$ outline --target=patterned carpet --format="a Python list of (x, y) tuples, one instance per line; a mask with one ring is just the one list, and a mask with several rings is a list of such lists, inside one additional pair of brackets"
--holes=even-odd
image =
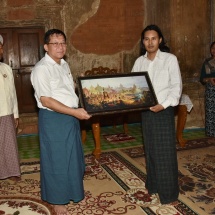
[[(210, 215), (215, 214), (213, 207), (215, 201), (214, 188), (215, 175), (214, 166), (214, 139), (206, 138), (204, 133), (204, 129), (192, 129), (184, 130), (183, 137), (189, 140), (185, 148), (181, 148), (177, 143), (176, 146), (178, 151), (180, 166), (179, 176), (180, 184), (180, 202), (178, 206), (162, 206), (156, 196), (149, 196), (144, 187), (146, 177), (144, 159), (143, 143), (140, 124), (133, 124), (129, 126), (129, 135), (136, 138), (132, 141), (117, 143), (111, 143), (102, 137), (102, 135), (124, 132), (122, 126), (112, 127), (101, 127), (101, 138), (102, 155), (99, 161), (95, 160), (91, 153), (94, 148), (93, 138), (91, 129), (87, 131), (87, 139), (84, 145), (85, 158), (87, 167), (84, 182), (86, 198), (80, 203), (75, 205), (71, 203), (68, 207), (71, 215), (84, 214), (108, 215), (106, 214), (153, 215)], [(40, 200), (40, 188), (39, 173), (40, 169), (39, 160), (39, 139), (38, 135), (24, 135), (17, 137), (20, 157), (23, 162), (21, 163), (22, 175), (22, 181), (15, 183), (9, 180), (0, 181), (0, 214), (4, 214), (4, 211), (11, 212), (6, 214), (36, 215), (41, 214), (47, 215), (54, 214), (51, 207)], [(152, 203), (148, 204), (149, 199)]]
[[(197, 208), (203, 210), (199, 213), (204, 215), (204, 212), (209, 215), (215, 214), (215, 176), (215, 138), (203, 138), (196, 140), (189, 140), (187, 144), (186, 148), (177, 147), (178, 153), (177, 151), (179, 170), (179, 177), (180, 195), (179, 199), (183, 202), (187, 202), (190, 201), (196, 205), (191, 207), (193, 211)], [(144, 150), (142, 146), (132, 148), (122, 149), (120, 151), (126, 154), (130, 158), (139, 164), (145, 170), (146, 166), (145, 163)]]
[(52, 207), (48, 204), (42, 201), (40, 197), (40, 177), (39, 173), (40, 169), (39, 160), (37, 159), (28, 159), (28, 162), (21, 162), (21, 169), (22, 177), (21, 175), (22, 180), (17, 182), (8, 179), (6, 180), (0, 180), (0, 214), (3, 215), (53, 215), (55, 214)]
[[(193, 146), (186, 150), (178, 151), (179, 155), (180, 170), (179, 175), (181, 193), (179, 199), (179, 203), (177, 206), (165, 205), (161, 205), (156, 196), (149, 196), (146, 191), (145, 186), (146, 175), (145, 170), (143, 152), (141, 146), (132, 147), (124, 149), (114, 149), (102, 153), (99, 162), (90, 154), (85, 155), (86, 167), (86, 171), (84, 179), (85, 195), (85, 199), (76, 205), (72, 203), (68, 205), (68, 209), (71, 215), (86, 214), (103, 215), (114, 214), (121, 215), (125, 214), (132, 215), (205, 215), (214, 214), (213, 207), (215, 195), (214, 194), (214, 140), (206, 138), (205, 140), (198, 141)], [(45, 215), (55, 215), (50, 206), (40, 200), (40, 183), (39, 179), (40, 167), (39, 159), (30, 159), (21, 161), (22, 180), (16, 183), (10, 180), (4, 180), (0, 181), (0, 214), (5, 214), (36, 215), (42, 214)], [(205, 144), (203, 148), (201, 144)]]

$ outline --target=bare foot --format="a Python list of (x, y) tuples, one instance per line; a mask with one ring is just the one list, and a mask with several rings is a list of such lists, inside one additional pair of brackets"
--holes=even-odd
[(54, 210), (56, 214), (57, 215), (70, 215), (65, 205), (53, 205)]

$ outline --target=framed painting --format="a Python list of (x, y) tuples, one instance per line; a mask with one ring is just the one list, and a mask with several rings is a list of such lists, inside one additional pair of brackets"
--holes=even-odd
[(133, 72), (135, 73), (130, 73), (107, 75), (86, 76), (77, 78), (78, 91), (80, 100), (80, 106), (84, 108), (89, 114), (94, 115), (99, 115), (115, 113), (122, 112), (134, 111), (148, 109), (152, 106), (158, 104), (156, 96), (148, 74), (148, 72)]

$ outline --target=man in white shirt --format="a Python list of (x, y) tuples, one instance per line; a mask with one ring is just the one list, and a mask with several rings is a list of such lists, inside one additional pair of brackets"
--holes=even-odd
[(173, 54), (168, 53), (169, 49), (165, 44), (164, 38), (158, 26), (154, 25), (149, 25), (143, 30), (141, 38), (141, 56), (136, 60), (132, 70), (132, 72), (148, 71), (158, 102), (159, 103), (148, 110), (142, 112), (142, 127), (144, 142), (146, 157), (146, 164), (147, 174), (146, 187), (150, 195), (158, 194), (161, 204), (177, 204), (178, 194), (179, 196), (178, 177), (178, 169), (176, 147), (176, 142), (174, 114), (174, 109), (173, 107), (178, 105), (182, 90), (182, 84), (180, 70), (177, 59)]
[[(20, 180), (20, 174), (21, 176), (20, 168), (18, 152), (17, 138), (16, 133), (16, 129), (18, 126), (18, 117), (19, 119), (16, 91), (14, 83), (14, 79), (12, 70), (7, 64), (0, 62), (0, 138), (0, 179), (4, 179), (8, 178), (15, 181)], [(4, 59), (3, 58), (3, 38), (0, 34), (0, 60)]]
[(83, 178), (85, 169), (84, 155), (82, 145), (80, 131), (79, 119), (84, 120), (90, 119), (90, 115), (82, 108), (78, 108), (78, 98), (76, 94), (72, 75), (69, 66), (63, 58), (66, 51), (66, 35), (60, 30), (56, 29), (52, 29), (47, 31), (44, 38), (44, 48), (46, 52), (45, 56), (36, 64), (31, 74), (31, 81), (35, 91), (35, 96), (39, 109), (39, 125), (40, 147), (41, 173), (41, 198), (52, 205), (57, 215), (69, 215), (66, 205), (71, 201), (76, 203), (82, 200), (84, 197)]

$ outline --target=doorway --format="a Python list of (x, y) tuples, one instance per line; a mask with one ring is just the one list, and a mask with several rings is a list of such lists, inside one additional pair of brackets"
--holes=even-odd
[(34, 97), (34, 91), (30, 81), (30, 75), (33, 67), (44, 55), (43, 44), (44, 28), (0, 28), (0, 33), (3, 37), (4, 41), (4, 49), (3, 62), (11, 66), (13, 72), (15, 84), (17, 95), (19, 112), (20, 114), (25, 113), (32, 113), (37, 112), (37, 108), (36, 101)]

